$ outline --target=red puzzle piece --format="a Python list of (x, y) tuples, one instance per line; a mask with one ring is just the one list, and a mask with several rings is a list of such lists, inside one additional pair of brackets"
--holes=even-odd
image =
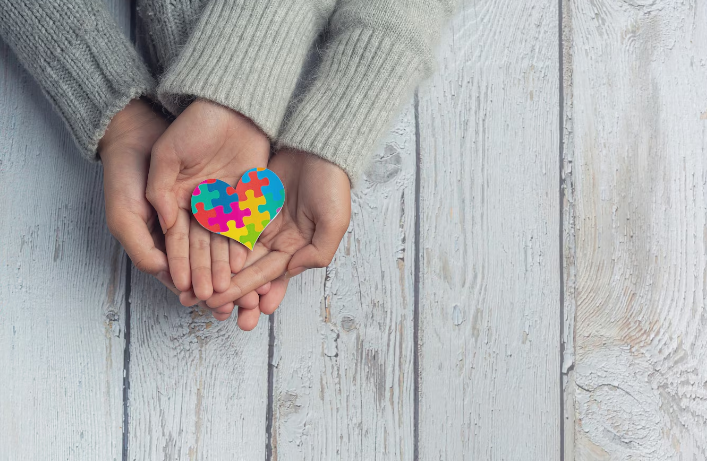
[(240, 201), (244, 201), (248, 200), (248, 199), (245, 193), (246, 190), (254, 190), (254, 197), (262, 197), (263, 195), (260, 187), (269, 185), (269, 178), (259, 179), (257, 175), (257, 171), (252, 171), (247, 175), (248, 182), (244, 181), (245, 177), (241, 178), (241, 179), (236, 188), (237, 193)]
[(200, 202), (196, 203), (197, 213), (193, 215), (201, 225), (206, 228), (212, 232), (221, 232), (221, 227), (217, 224), (213, 225), (209, 224), (209, 218), (215, 218), (218, 212), (214, 209), (208, 210), (209, 211), (204, 210), (204, 203)]

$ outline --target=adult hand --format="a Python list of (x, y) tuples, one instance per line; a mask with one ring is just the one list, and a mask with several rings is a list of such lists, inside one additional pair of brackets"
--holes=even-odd
[[(159, 221), (165, 237), (169, 269), (177, 289), (183, 292), (180, 299), (184, 305), (191, 305), (195, 299), (208, 299), (214, 293), (226, 290), (229, 286), (232, 272), (237, 273), (245, 262), (249, 250), (238, 243), (202, 228), (191, 214), (191, 196), (195, 187), (205, 179), (216, 178), (235, 185), (245, 171), (251, 168), (267, 166), (270, 148), (269, 139), (251, 120), (228, 108), (206, 100), (197, 100), (190, 105), (169, 127), (153, 148), (147, 185), (147, 198), (157, 211)], [(213, 306), (218, 314), (224, 308), (229, 314), (216, 317), (221, 320), (227, 318), (233, 307), (233, 301), (240, 295), (226, 300), (220, 306)], [(252, 307), (257, 307), (257, 294), (253, 293), (256, 301)]]
[(156, 214), (145, 197), (150, 153), (155, 142), (168, 126), (166, 120), (152, 110), (146, 102), (137, 99), (132, 101), (112, 119), (98, 147), (104, 171), (104, 187), (106, 218), (109, 230), (120, 242), (137, 268), (156, 277), (171, 290), (176, 291), (170, 277), (166, 255), (160, 248), (163, 241), (162, 233), (156, 223)]
[(350, 183), (347, 175), (340, 167), (314, 155), (287, 149), (279, 151), (269, 162), (268, 168), (276, 173), (283, 181), (286, 196), (284, 206), (276, 218), (265, 228), (246, 263), (246, 267), (231, 279), (230, 287), (224, 292), (214, 294), (206, 303), (211, 307), (222, 306), (229, 300), (238, 298), (271, 281), (270, 291), (260, 297), (259, 309), (239, 309), (238, 325), (245, 330), (250, 330), (257, 325), (260, 312), (270, 315), (278, 307), (284, 296), (289, 278), (299, 274), (309, 268), (324, 267), (330, 263), (349, 225), (351, 212)]

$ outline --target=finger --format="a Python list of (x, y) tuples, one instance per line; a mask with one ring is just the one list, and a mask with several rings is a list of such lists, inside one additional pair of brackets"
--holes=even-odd
[(179, 210), (175, 224), (167, 232), (165, 236), (165, 243), (169, 265), (169, 269), (176, 287), (179, 291), (188, 291), (191, 287), (191, 275), (189, 261), (189, 231), (190, 221), (189, 216), (185, 210)]
[(151, 158), (146, 190), (146, 198), (156, 210), (158, 214), (163, 232), (165, 232), (175, 224), (178, 218), (178, 204), (173, 189), (180, 170), (180, 162), (172, 149), (167, 147), (163, 147), (164, 143), (160, 144), (159, 140), (153, 149)]
[[(264, 256), (269, 253), (270, 250), (265, 247), (266, 246), (256, 244), (255, 248), (250, 252), (248, 254), (244, 267), (249, 267)], [(270, 281), (255, 290), (256, 293), (260, 295), (264, 294), (268, 292), (270, 288)]]
[(196, 296), (201, 300), (205, 300), (211, 297), (213, 292), (210, 243), (211, 241), (210, 232), (199, 224), (195, 219), (190, 219), (189, 242), (189, 257), (191, 269), (191, 276), (193, 289)]
[(233, 303), (229, 302), (224, 305), (212, 310), (212, 314), (217, 320), (222, 321), (228, 319), (231, 315), (235, 307)]
[[(268, 282), (254, 291), (256, 292), (251, 292), (235, 301), (235, 304), (246, 309), (252, 309), (258, 306), (259, 300), (259, 294), (264, 294), (268, 292), (270, 288), (270, 283)], [(249, 267), (269, 252), (267, 248), (262, 245), (256, 245), (253, 251), (247, 251), (246, 260), (239, 271), (244, 267)], [(242, 245), (238, 245), (244, 248)]]
[(194, 293), (192, 289), (179, 293), (179, 299), (181, 304), (186, 307), (192, 306), (198, 304), (200, 300)]
[(229, 238), (229, 251), (230, 269), (233, 274), (238, 273), (243, 267), (246, 261), (249, 252), (247, 248), (238, 242)]
[(143, 272), (153, 275), (163, 272), (168, 272), (169, 268), (166, 255), (155, 246), (155, 242), (144, 220), (139, 216), (131, 212), (122, 212), (119, 210), (109, 210), (111, 216), (107, 218), (109, 230), (118, 240), (124, 248), (136, 268)]
[(259, 306), (262, 313), (269, 315), (273, 313), (279, 306), (284, 298), (289, 281), (286, 277), (281, 277), (271, 282), (271, 287), (268, 293), (265, 294), (260, 297), (260, 302)]
[(217, 292), (222, 292), (228, 289), (230, 284), (231, 272), (230, 260), (229, 239), (217, 234), (211, 233), (211, 265), (213, 289)]
[(331, 262), (348, 227), (348, 222), (344, 228), (344, 223), (328, 222), (319, 222), (316, 226), (315, 232), (312, 238), (312, 243), (302, 248), (295, 253), (288, 265), (288, 271), (292, 276), (295, 271), (303, 272), (303, 268), (311, 268), (324, 267), (328, 266)]
[[(253, 250), (248, 252), (247, 258), (243, 267), (248, 267), (252, 265), (257, 261), (266, 255), (271, 251), (263, 245), (256, 244)], [(269, 282), (254, 290), (258, 294), (264, 294), (268, 292), (270, 288), (270, 284)]]
[(291, 256), (285, 252), (273, 251), (232, 277), (229, 289), (222, 293), (218, 293), (208, 300), (207, 304), (212, 307), (219, 306), (231, 300), (240, 298), (240, 297), (281, 276), (285, 271)]
[[(148, 220), (148, 227), (154, 243), (154, 245), (157, 249), (166, 254), (165, 239), (165, 235), (160, 229), (159, 225), (155, 226), (153, 222), (152, 226)], [(156, 214), (153, 221), (157, 220)]]
[(244, 331), (251, 331), (256, 327), (260, 317), (260, 309), (250, 309), (252, 310), (244, 309), (239, 307), (238, 312), (238, 317), (237, 322), (240, 329)]
[(252, 251), (246, 249), (246, 258), (244, 263), (239, 271), (243, 269), (252, 265), (266, 255), (270, 253), (270, 250), (261, 244), (256, 244)]
[(268, 293), (270, 291), (271, 287), (271, 282), (270, 282), (260, 287), (255, 290), (259, 295), (263, 295)]
[(172, 292), (179, 297), (181, 294), (179, 290), (177, 290), (168, 271), (162, 271), (156, 274), (156, 278)]
[(242, 308), (247, 309), (254, 309), (258, 307), (260, 301), (260, 297), (255, 291), (251, 291), (245, 295), (235, 301), (235, 304)]
[(222, 314), (218, 313), (212, 312), (213, 317), (217, 320), (220, 321), (224, 321), (231, 317), (231, 313)]

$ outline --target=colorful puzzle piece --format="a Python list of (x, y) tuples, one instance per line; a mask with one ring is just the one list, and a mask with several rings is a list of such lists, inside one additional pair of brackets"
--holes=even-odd
[[(214, 216), (209, 219), (209, 225), (217, 225), (221, 228), (218, 230), (222, 232), (229, 230), (228, 222), (233, 221), (236, 227), (240, 228), (245, 226), (243, 219), (251, 215), (251, 210), (247, 208), (242, 210), (237, 206), (232, 206), (232, 211), (227, 213), (225, 211), (223, 206), (219, 206), (213, 209), (216, 211)], [(228, 209), (231, 209), (230, 205)]]
[(211, 231), (236, 240), (252, 250), (257, 240), (265, 228), (279, 213), (284, 203), (285, 195), (284, 186), (276, 174), (265, 168), (247, 170), (235, 188), (220, 180), (209, 179), (199, 184), (192, 194), (192, 211), (200, 225)]
[[(201, 191), (198, 195), (198, 202), (203, 203), (205, 210), (209, 210), (214, 208), (212, 201), (220, 197), (220, 190), (211, 190), (212, 184), (201, 183), (197, 188)], [(192, 200), (192, 207), (194, 210), (194, 204)]]
[(249, 190), (253, 192), (253, 197), (262, 197), (263, 193), (260, 188), (269, 185), (269, 178), (261, 173), (267, 169), (262, 168), (260, 169), (252, 169), (245, 173), (236, 187), (236, 191), (241, 201), (248, 199), (245, 192)]
[(209, 219), (217, 216), (217, 211), (213, 209), (209, 210), (205, 210), (204, 207), (205, 206), (203, 202), (192, 202), (192, 208), (196, 208), (197, 212), (194, 215), (198, 222), (204, 227), (213, 232), (218, 232), (222, 229), (218, 225), (214, 226), (210, 224)]
[[(239, 198), (236, 192), (233, 188), (229, 186), (224, 190), (219, 191), (220, 196), (217, 198), (211, 199), (211, 203), (215, 209), (221, 205), (224, 214), (230, 214), (233, 210), (231, 205), (238, 202)], [(233, 207), (238, 211), (239, 207)]]

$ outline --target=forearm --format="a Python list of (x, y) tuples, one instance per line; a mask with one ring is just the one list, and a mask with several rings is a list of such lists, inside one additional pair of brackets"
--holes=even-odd
[(292, 115), (286, 121), (279, 139), (279, 145), (313, 153), (334, 163), (346, 171), (352, 183), (359, 177), (378, 141), (385, 132), (402, 104), (409, 100), (416, 85), (430, 74), (435, 66), (434, 49), (443, 26), (453, 12), (455, 1), (407, 0), (379, 0), (375, 2), (364, 0), (340, 1), (330, 21), (331, 28), (319, 71), (303, 98), (296, 102)]
[(161, 75), (173, 64), (184, 47), (191, 33), (196, 26), (205, 7), (210, 2), (207, 0), (137, 0), (137, 11), (140, 21), (138, 29), (138, 37), (142, 39), (141, 43), (146, 44), (150, 62), (158, 76)]
[(334, 5), (334, 0), (237, 0), (209, 0), (205, 7), (181, 54), (165, 75), (158, 89), (161, 102), (174, 113), (179, 113), (195, 96), (207, 99), (228, 107), (249, 117), (270, 137), (274, 137), (277, 133), (310, 48), (323, 27)]
[(100, 0), (77, 0), (70, 2), (55, 0), (14, 0), (0, 2), (0, 34), (16, 54), (20, 61), (32, 75), (63, 118), (85, 157), (95, 160), (97, 145), (112, 117), (132, 99), (150, 93), (154, 86), (151, 76), (128, 40), (121, 32)]

